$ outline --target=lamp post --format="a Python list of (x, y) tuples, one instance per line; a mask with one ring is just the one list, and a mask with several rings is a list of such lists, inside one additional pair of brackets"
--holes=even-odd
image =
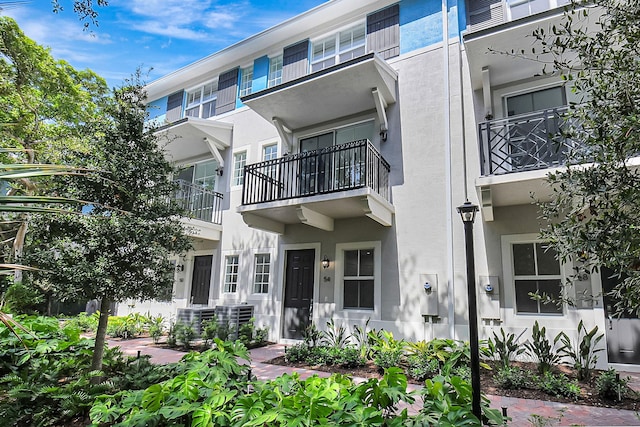
[(479, 350), (477, 315), (477, 302), (476, 293), (474, 252), (473, 239), (473, 225), (478, 207), (467, 200), (465, 203), (457, 208), (464, 224), (466, 255), (467, 279), (470, 343), (471, 380), (472, 392), (472, 412), (482, 423), (482, 418), (480, 400), (480, 373)]

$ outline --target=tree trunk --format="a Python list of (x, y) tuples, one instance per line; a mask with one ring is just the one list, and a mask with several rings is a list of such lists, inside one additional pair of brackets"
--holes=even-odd
[[(104, 347), (109, 315), (109, 309), (111, 302), (108, 297), (102, 297), (100, 305), (100, 312), (98, 326), (96, 333), (94, 351), (93, 353), (91, 369), (94, 370), (101, 370), (104, 352)], [(99, 381), (99, 377), (94, 377), (95, 381)]]

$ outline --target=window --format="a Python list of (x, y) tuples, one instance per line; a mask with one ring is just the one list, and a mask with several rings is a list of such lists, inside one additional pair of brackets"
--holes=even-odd
[(271, 160), (277, 158), (277, 144), (269, 144), (271, 145), (267, 145), (263, 146), (263, 161)]
[(185, 111), (185, 117), (191, 117), (208, 118), (215, 115), (217, 92), (217, 82), (213, 82), (207, 84), (192, 91), (187, 92), (187, 101)]
[(231, 255), (225, 257), (225, 266), (224, 289), (224, 293), (235, 293), (237, 290), (238, 279), (239, 261), (239, 255)]
[(374, 248), (369, 249), (349, 250), (344, 250), (343, 301), (343, 308), (348, 309), (361, 309), (374, 310)]
[(351, 28), (337, 33), (312, 43), (311, 71), (314, 72), (365, 54), (365, 47), (366, 35), (364, 22)]
[(562, 306), (552, 302), (539, 301), (530, 297), (530, 292), (548, 296), (558, 301), (561, 296), (562, 281), (560, 265), (555, 256), (556, 252), (545, 243), (533, 242), (531, 243), (513, 243), (511, 247), (516, 306), (517, 313), (529, 313), (562, 314)]
[(268, 80), (267, 85), (268, 88), (278, 85), (282, 83), (283, 58), (284, 56), (280, 55), (270, 59)]
[(252, 90), (253, 72), (253, 66), (249, 66), (241, 69), (240, 88), (239, 96), (242, 97), (251, 94)]
[(254, 275), (254, 293), (268, 293), (269, 282), (270, 272), (270, 254), (255, 254)]
[(535, 14), (551, 9), (565, 5), (569, 3), (569, 0), (508, 0), (508, 5), (510, 12), (510, 18), (513, 20)]
[(244, 168), (246, 164), (247, 156), (247, 151), (235, 153), (234, 154), (233, 175), (232, 180), (233, 185), (236, 186), (243, 185), (244, 179)]

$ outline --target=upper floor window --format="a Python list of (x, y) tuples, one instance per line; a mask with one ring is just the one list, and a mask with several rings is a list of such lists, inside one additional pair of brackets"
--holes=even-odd
[(213, 190), (215, 186), (219, 164), (216, 160), (208, 160), (210, 161), (201, 162), (191, 166), (186, 167), (179, 172), (177, 179), (185, 181), (188, 183), (199, 185), (209, 190)]
[(510, 14), (510, 19), (513, 20), (535, 14), (571, 3), (570, 0), (507, 0), (507, 2)]
[(267, 87), (272, 87), (278, 85), (282, 83), (283, 58), (283, 54), (270, 59), (268, 80)]
[(362, 23), (343, 31), (340, 31), (327, 37), (312, 43), (311, 71), (314, 72), (351, 59), (364, 54), (366, 37), (365, 24)]
[(243, 185), (244, 179), (244, 168), (246, 164), (247, 158), (247, 152), (245, 151), (234, 153), (234, 159), (233, 170), (232, 185), (236, 186)]
[(217, 82), (213, 82), (204, 85), (196, 89), (187, 92), (186, 106), (184, 115), (187, 117), (192, 117), (207, 118), (215, 115), (217, 92)]
[(512, 243), (511, 248), (516, 305), (516, 313), (530, 313), (563, 314), (562, 306), (552, 302), (547, 302), (543, 299), (532, 298), (531, 294), (537, 294), (541, 296), (547, 296), (556, 301), (560, 301), (562, 286), (562, 280), (560, 264), (556, 257), (556, 252), (545, 243), (537, 242), (529, 243)]
[(242, 97), (251, 94), (252, 89), (253, 73), (253, 66), (249, 66), (241, 69), (240, 83), (239, 96)]
[(277, 148), (277, 144), (271, 144), (263, 146), (263, 161), (271, 160), (277, 158), (277, 154), (278, 152)]

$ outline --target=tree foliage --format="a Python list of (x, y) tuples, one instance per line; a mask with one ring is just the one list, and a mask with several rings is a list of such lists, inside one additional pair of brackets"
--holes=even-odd
[[(137, 75), (114, 92), (114, 102), (106, 108), (101, 131), (94, 136), (91, 153), (78, 153), (72, 158), (90, 170), (100, 170), (99, 174), (83, 176), (62, 176), (55, 182), (57, 191), (71, 198), (92, 201), (93, 205), (76, 207), (78, 212), (41, 216), (35, 220), (29, 237), (25, 260), (31, 265), (39, 267), (40, 271), (30, 273), (31, 278), (63, 300), (101, 299), (101, 317), (96, 338), (96, 354), (102, 349), (110, 302), (120, 302), (130, 298), (142, 300), (169, 296), (173, 286), (174, 268), (167, 256), (185, 251), (191, 246), (179, 217), (183, 215), (183, 209), (174, 201), (175, 184), (171, 181), (172, 165), (166, 160), (154, 133), (145, 128), (146, 112), (143, 86)], [(100, 369), (98, 360), (93, 369)]]
[(543, 49), (543, 53), (553, 55), (553, 72), (560, 72), (582, 99), (570, 109), (572, 127), (568, 126), (559, 137), (574, 139), (579, 147), (570, 153), (568, 167), (550, 174), (548, 180), (553, 190), (552, 202), (540, 203), (543, 221), (547, 224), (541, 234), (552, 243), (563, 261), (573, 261), (582, 269), (592, 272), (605, 265), (627, 278), (614, 291), (619, 302), (616, 309), (640, 312), (640, 198), (640, 177), (637, 165), (637, 157), (640, 152), (640, 57), (637, 52), (640, 41), (640, 1), (607, 0), (583, 1), (574, 0), (565, 12), (563, 22), (547, 30), (541, 28), (534, 33)]
[[(92, 24), (98, 26), (98, 12), (95, 8), (99, 7), (103, 7), (108, 5), (108, 0), (72, 0), (73, 10), (81, 21), (86, 29)], [(60, 0), (51, 0), (53, 12), (58, 13), (63, 11), (63, 5), (64, 1)]]

